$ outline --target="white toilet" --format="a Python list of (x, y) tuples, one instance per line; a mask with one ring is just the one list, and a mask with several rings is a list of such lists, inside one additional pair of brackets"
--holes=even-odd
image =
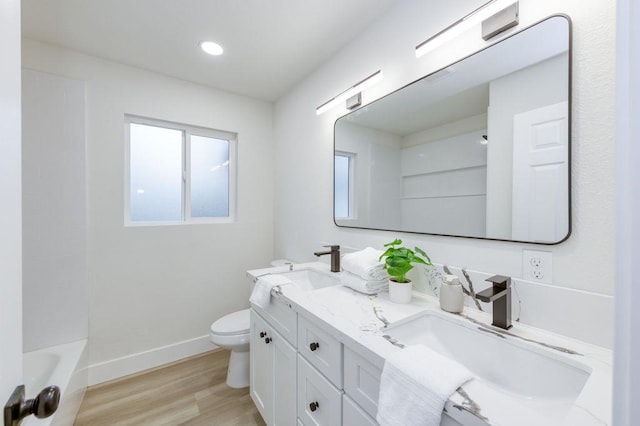
[(245, 309), (227, 315), (219, 319), (212, 324), (210, 328), (210, 338), (211, 342), (220, 347), (231, 350), (226, 382), (229, 387), (236, 388), (241, 388), (249, 386), (249, 358), (250, 354), (249, 350), (250, 334), (250, 309)]
[[(250, 343), (250, 309), (245, 309), (227, 315), (219, 319), (212, 324), (210, 328), (210, 338), (211, 342), (220, 347), (231, 350), (226, 382), (229, 387), (236, 388), (241, 388), (249, 386)], [(286, 259), (279, 259), (271, 262), (273, 267), (291, 265), (294, 263)]]

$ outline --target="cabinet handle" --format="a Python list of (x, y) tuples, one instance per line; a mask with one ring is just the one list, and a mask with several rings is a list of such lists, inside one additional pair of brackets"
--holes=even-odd
[(309, 404), (310, 411), (315, 412), (319, 407), (319, 403), (316, 401), (315, 401)]
[(267, 337), (266, 337), (264, 341), (265, 341), (266, 344), (269, 344), (272, 340), (271, 338)]
[(309, 346), (311, 351), (313, 351), (317, 350), (320, 346), (318, 342), (311, 342)]
[(259, 336), (261, 337), (259, 338), (264, 338), (266, 336), (266, 332), (260, 332)]

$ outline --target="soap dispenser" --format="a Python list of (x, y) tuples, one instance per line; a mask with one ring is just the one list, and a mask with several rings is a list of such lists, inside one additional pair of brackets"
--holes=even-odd
[(445, 282), (440, 289), (440, 306), (442, 310), (454, 313), (462, 313), (464, 305), (463, 291), (461, 283), (456, 275), (447, 274), (445, 277)]

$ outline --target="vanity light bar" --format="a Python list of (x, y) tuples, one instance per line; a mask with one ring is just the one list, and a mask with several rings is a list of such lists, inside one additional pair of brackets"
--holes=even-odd
[(433, 36), (416, 46), (415, 51), (416, 58), (419, 58), (429, 52), (458, 36), (479, 23), (510, 6), (519, 2), (516, 0), (491, 0), (455, 22)]
[(383, 79), (383, 74), (381, 70), (379, 70), (352, 86), (328, 101), (324, 103), (316, 108), (316, 114), (319, 115), (323, 113), (337, 105), (342, 103), (353, 96), (361, 92), (379, 82)]

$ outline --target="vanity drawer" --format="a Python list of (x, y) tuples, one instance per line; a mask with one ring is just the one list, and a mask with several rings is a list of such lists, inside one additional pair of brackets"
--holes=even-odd
[(377, 411), (377, 405), (382, 371), (367, 360), (347, 347), (344, 347), (344, 389), (346, 394), (351, 398), (372, 417), (375, 418)]
[(289, 303), (285, 299), (273, 296), (272, 295), (270, 304), (264, 309), (259, 306), (252, 304), (252, 308), (258, 313), (279, 333), (295, 348), (297, 347), (297, 314)]
[(350, 398), (346, 395), (343, 395), (343, 411), (342, 426), (376, 426), (379, 424), (372, 418)]
[(306, 426), (333, 426), (340, 425), (342, 420), (342, 392), (336, 388), (309, 363), (299, 354), (297, 360), (298, 385), (297, 412), (299, 420)]
[(298, 341), (299, 345), (298, 350), (305, 358), (323, 374), (338, 388), (342, 389), (342, 344), (336, 339), (328, 333), (313, 324), (300, 315), (298, 323)]

